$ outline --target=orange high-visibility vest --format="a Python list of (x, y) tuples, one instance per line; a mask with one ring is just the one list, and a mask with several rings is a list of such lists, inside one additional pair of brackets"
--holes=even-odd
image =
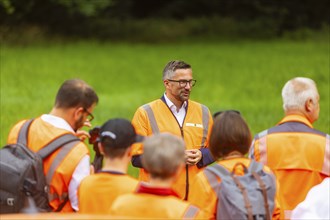
[[(215, 219), (217, 210), (216, 211), (217, 203), (217, 192), (215, 192), (207, 176), (204, 171), (197, 174), (191, 187), (190, 193), (189, 194), (188, 201), (195, 205), (201, 209), (206, 213), (208, 219)], [(246, 158), (234, 158), (218, 161), (217, 163), (227, 168), (229, 172), (232, 172), (234, 167), (238, 162), (243, 163), (246, 167), (250, 167), (250, 159)], [(272, 219), (283, 219), (284, 214), (282, 213), (278, 190), (276, 190), (276, 195), (274, 205), (275, 203), (275, 207), (272, 215)], [(238, 167), (235, 171), (236, 174), (239, 175), (244, 173), (242, 167)], [(271, 173), (271, 170), (265, 166), (263, 171)], [(217, 177), (218, 182), (220, 183), (221, 179)], [(275, 188), (278, 189), (278, 183)]]
[[(69, 143), (65, 148), (60, 148), (43, 161), (44, 171), (46, 178), (48, 184), (49, 182), (49, 191), (48, 196), (52, 210), (55, 211), (68, 196), (68, 187), (73, 173), (76, 167), (84, 156), (89, 154), (89, 151), (86, 145), (82, 142), (74, 142), (70, 145)], [(34, 120), (31, 125), (29, 130), (27, 144), (32, 151), (36, 152), (51, 141), (64, 134), (71, 133), (68, 131), (57, 128), (44, 121), (39, 117)], [(18, 133), (25, 120), (23, 120), (16, 124), (11, 130), (8, 137), (7, 144), (17, 143)], [(65, 204), (61, 212), (72, 212), (73, 210), (69, 200)]]
[(137, 180), (127, 175), (122, 173), (118, 173), (110, 171), (101, 171), (101, 172), (91, 175), (83, 179), (83, 180), (80, 184), (78, 191), (79, 209), (79, 213), (94, 214), (107, 214), (114, 200), (120, 195), (132, 192), (136, 190), (138, 184)]
[(205, 217), (198, 207), (192, 205), (174, 196), (170, 196), (158, 195), (143, 193), (130, 193), (118, 197), (114, 202), (109, 213), (114, 216), (124, 216), (135, 217), (143, 219), (147, 218), (152, 219), (205, 219)]
[(329, 135), (314, 129), (311, 123), (304, 117), (297, 115), (290, 115), (283, 118), (281, 122), (276, 126), (260, 133), (256, 136), (251, 146), (249, 156), (254, 159), (261, 162), (271, 168), (275, 174), (280, 184), (280, 195), (286, 219), (290, 218), (291, 212), (299, 203), (303, 201), (310, 189), (314, 186), (322, 182), (322, 180), (330, 175), (330, 140)]
[[(132, 121), (137, 133), (144, 136), (148, 136), (157, 133), (168, 132), (183, 138), (187, 149), (198, 149), (208, 146), (209, 137), (213, 123), (213, 119), (208, 108), (205, 106), (194, 101), (188, 100), (186, 115), (183, 122), (183, 126), (181, 127), (172, 112), (163, 100), (159, 99), (138, 108), (134, 116)], [(188, 166), (184, 169), (174, 184), (173, 189), (178, 193), (181, 198), (184, 198), (188, 189), (190, 183), (199, 170), (196, 165), (192, 166)], [(140, 144), (133, 144), (133, 155), (139, 155), (143, 153), (143, 146)], [(149, 178), (147, 173), (142, 169), (140, 169), (139, 179), (143, 181), (148, 181)], [(188, 173), (185, 171), (188, 170)]]

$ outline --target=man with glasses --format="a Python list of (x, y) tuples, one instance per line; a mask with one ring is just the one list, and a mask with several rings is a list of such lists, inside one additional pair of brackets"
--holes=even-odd
[[(186, 161), (186, 168), (181, 172), (179, 177), (174, 184), (174, 188), (181, 198), (186, 200), (189, 192), (189, 184), (199, 169), (213, 162), (213, 160), (207, 147), (210, 133), (213, 123), (212, 115), (206, 106), (189, 99), (192, 88), (196, 83), (195, 78), (194, 80), (191, 66), (183, 61), (176, 60), (168, 62), (163, 71), (163, 76), (162, 80), (165, 88), (165, 92), (161, 98), (153, 101), (138, 108), (133, 118), (132, 122), (136, 129), (137, 133), (144, 136), (148, 136), (156, 133), (169, 132), (180, 137), (185, 141), (186, 149), (185, 153)], [(143, 152), (143, 147), (140, 143), (133, 146), (133, 155), (132, 162), (133, 166), (140, 168), (140, 180), (147, 181), (149, 177), (143, 168), (140, 157)]]
[[(73, 134), (79, 137), (83, 140), (89, 136), (88, 132), (79, 130), (82, 126), (91, 126), (91, 122), (94, 118), (92, 113), (98, 101), (98, 97), (94, 90), (85, 82), (79, 79), (72, 79), (64, 82), (60, 88), (57, 94), (54, 107), (49, 114), (44, 114), (34, 119), (29, 128), (27, 136), (27, 144), (32, 151), (36, 152), (53, 140), (68, 133)], [(66, 212), (78, 211), (78, 207), (77, 190), (80, 183), (83, 178), (90, 174), (89, 151), (86, 145), (81, 141), (77, 141), (66, 145), (55, 151), (43, 161), (45, 177), (51, 176), (50, 180), (46, 179), (49, 186), (48, 198), (50, 207), (54, 211), (59, 210)], [(19, 130), (27, 120), (23, 120), (16, 124), (9, 133), (8, 144), (13, 144), (17, 142)]]

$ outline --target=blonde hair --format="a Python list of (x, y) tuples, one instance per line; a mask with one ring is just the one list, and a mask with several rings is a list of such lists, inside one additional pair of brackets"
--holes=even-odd
[(312, 98), (313, 102), (316, 102), (319, 95), (317, 90), (316, 83), (311, 79), (303, 77), (297, 77), (288, 81), (284, 86), (282, 90), (283, 107), (284, 111), (293, 110), (298, 110), (302, 111), (307, 100)]
[(180, 165), (184, 163), (185, 159), (185, 146), (184, 141), (180, 138), (176, 136), (169, 133), (160, 133), (147, 137), (143, 144), (144, 146), (142, 157), (142, 163), (144, 168), (150, 173), (151, 177), (156, 178), (160, 178), (165, 179), (174, 176), (176, 172)]

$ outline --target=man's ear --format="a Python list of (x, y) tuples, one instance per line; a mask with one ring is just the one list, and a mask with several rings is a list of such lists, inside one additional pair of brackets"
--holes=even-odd
[(167, 80), (165, 80), (163, 81), (165, 88), (168, 88), (169, 86), (169, 81)]
[(79, 107), (75, 108), (74, 112), (74, 116), (75, 120), (77, 120), (81, 118), (81, 116), (85, 111), (83, 107)]
[(305, 111), (308, 112), (312, 112), (315, 104), (314, 103), (312, 99), (310, 97), (305, 103)]

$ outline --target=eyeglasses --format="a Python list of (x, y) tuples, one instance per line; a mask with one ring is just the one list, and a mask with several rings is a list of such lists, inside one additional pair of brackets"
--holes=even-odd
[(196, 84), (196, 80), (175, 80), (167, 79), (168, 81), (173, 82), (178, 82), (180, 87), (182, 87), (182, 88), (186, 87), (186, 86), (188, 82), (191, 87), (192, 87)]
[(90, 123), (94, 118), (93, 114), (89, 112), (85, 107), (84, 110), (87, 114), (88, 114), (87, 119)]

